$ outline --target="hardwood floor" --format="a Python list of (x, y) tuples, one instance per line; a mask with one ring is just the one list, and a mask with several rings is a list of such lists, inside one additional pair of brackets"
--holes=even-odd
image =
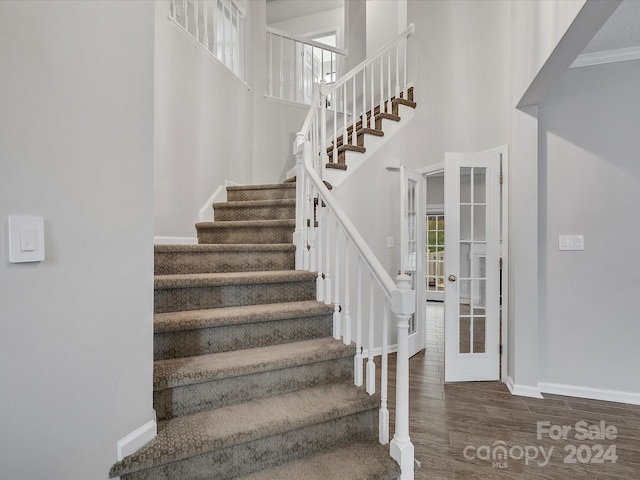
[[(499, 382), (477, 382), (444, 384), (444, 330), (442, 305), (430, 305), (428, 312), (428, 336), (427, 349), (410, 359), (410, 435), (415, 448), (415, 459), (422, 464), (415, 476), (416, 480), (477, 479), (547, 480), (556, 479), (640, 479), (640, 406), (544, 394), (544, 399), (511, 396), (505, 385)], [(581, 431), (591, 428), (594, 436), (605, 426), (601, 438), (582, 439)], [(393, 423), (394, 387), (390, 381), (390, 411)], [(491, 457), (504, 445), (507, 453), (504, 459)], [(395, 358), (389, 358), (390, 369), (395, 370)], [(566, 426), (566, 439), (561, 436), (562, 426)]]

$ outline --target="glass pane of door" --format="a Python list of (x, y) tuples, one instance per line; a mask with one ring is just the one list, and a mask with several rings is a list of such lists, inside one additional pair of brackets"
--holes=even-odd
[[(418, 224), (417, 209), (417, 190), (418, 184), (412, 179), (408, 179), (407, 190), (407, 198), (406, 219), (408, 228), (406, 243), (407, 261), (404, 273), (410, 276), (411, 280), (411, 289), (415, 290), (416, 286), (417, 232), (421, 225)], [(415, 313), (410, 317), (409, 326), (409, 334), (414, 333), (416, 329)]]
[(427, 274), (426, 289), (430, 292), (444, 292), (444, 214), (435, 214), (433, 215), (427, 215), (427, 243), (426, 247), (427, 269)]
[(466, 167), (460, 169), (460, 229), (459, 250), (460, 254), (459, 301), (459, 336), (458, 341), (459, 353), (463, 354), (486, 353), (486, 266), (486, 238), (487, 224), (486, 191), (486, 167)]

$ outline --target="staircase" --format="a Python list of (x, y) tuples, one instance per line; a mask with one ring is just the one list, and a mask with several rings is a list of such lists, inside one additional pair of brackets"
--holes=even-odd
[[(385, 137), (385, 131), (396, 131), (390, 126), (401, 121), (400, 110), (402, 105), (412, 110), (404, 110), (410, 112), (415, 109), (417, 105), (413, 100), (413, 87), (409, 87), (406, 100), (402, 91), (398, 98), (391, 97), (391, 108), (389, 108), (388, 102), (384, 102), (382, 108), (378, 105), (373, 111), (369, 110), (365, 115), (360, 116), (356, 124), (356, 141), (353, 143), (353, 125), (347, 126), (347, 139), (342, 135), (326, 149), (330, 161), (325, 164), (325, 168), (332, 169), (347, 170), (347, 152), (366, 153), (371, 151), (371, 147), (368, 151), (365, 144), (375, 141), (376, 137)], [(333, 151), (337, 147), (337, 159)], [(389, 113), (384, 113), (389, 109)]]
[(112, 466), (110, 476), (126, 480), (199, 479), (315, 479), (320, 480), (397, 479), (401, 469), (377, 440), (379, 397), (353, 385), (354, 347), (331, 338), (334, 306), (316, 301), (316, 273), (294, 270), (295, 250), (292, 240), (295, 224), (295, 183), (286, 184), (227, 187), (229, 201), (214, 205), (216, 222), (197, 223), (198, 245), (156, 245), (155, 250), (154, 386), (153, 399), (158, 419), (158, 435), (146, 446)]

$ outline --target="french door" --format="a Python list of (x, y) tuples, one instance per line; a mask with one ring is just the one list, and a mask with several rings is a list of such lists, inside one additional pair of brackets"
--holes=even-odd
[(445, 157), (445, 223), (447, 230), (445, 241), (445, 381), (467, 381), (498, 380), (500, 376), (500, 312), (499, 297), (500, 285), (500, 154), (495, 152), (473, 154), (447, 153)]
[(409, 357), (425, 348), (426, 342), (426, 294), (425, 283), (426, 279), (425, 272), (425, 224), (426, 196), (425, 187), (426, 183), (421, 175), (416, 172), (411, 171), (402, 166), (400, 170), (401, 184), (401, 271), (411, 277), (411, 288), (416, 291), (416, 309), (409, 322)]

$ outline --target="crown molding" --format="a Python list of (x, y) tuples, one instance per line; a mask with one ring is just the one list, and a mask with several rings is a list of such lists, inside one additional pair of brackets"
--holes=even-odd
[(636, 47), (631, 47), (584, 54), (579, 55), (569, 68), (576, 68), (595, 65), (627, 61), (640, 59), (640, 46)]

